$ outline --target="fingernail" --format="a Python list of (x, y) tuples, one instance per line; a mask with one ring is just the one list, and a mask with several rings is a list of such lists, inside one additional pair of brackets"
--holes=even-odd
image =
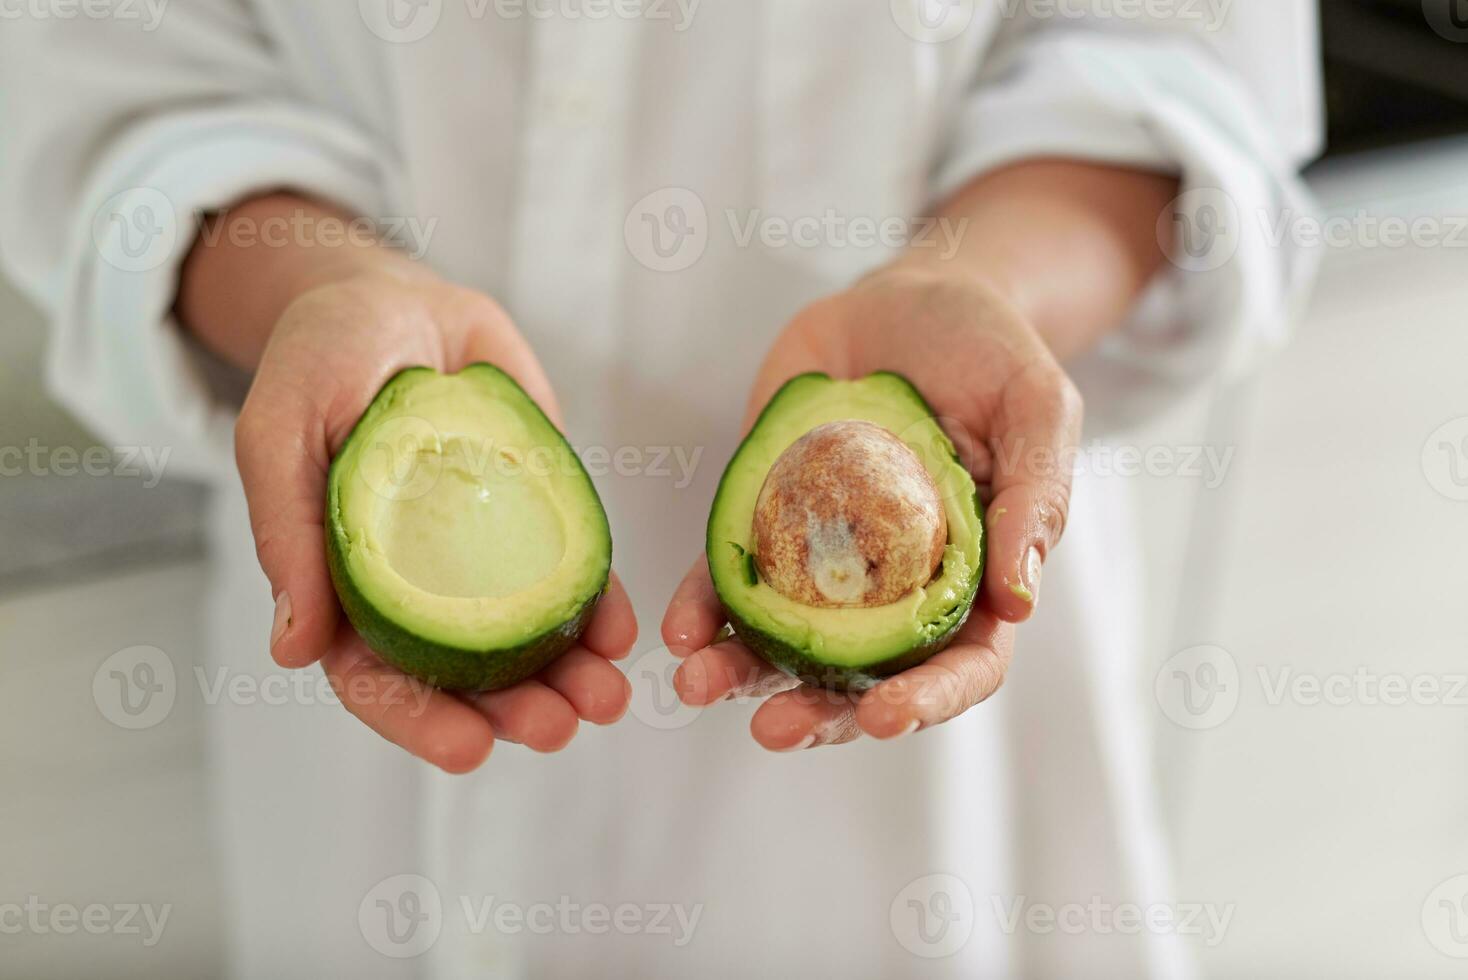
[(707, 702), (709, 691), (709, 682), (705, 666), (700, 658), (690, 656), (678, 667), (675, 676), (675, 688), (680, 699), (686, 705), (697, 706)]
[(921, 724), (920, 720), (914, 718), (909, 720), (907, 724), (900, 729), (892, 731), (886, 734), (873, 733), (874, 737), (884, 741), (900, 738), (911, 734), (918, 730)]
[(795, 752), (804, 750), (814, 746), (816, 739), (816, 735), (811, 733), (797, 743), (781, 749), (777, 749), (778, 752)]
[(275, 607), (274, 616), (270, 637), (270, 646), (273, 648), (291, 624), (291, 617), (292, 611), (290, 598), (288, 593), (283, 591), (277, 598)]
[(1032, 608), (1037, 605), (1039, 588), (1042, 574), (1043, 562), (1038, 548), (1032, 546), (1027, 553), (1022, 578), (1030, 594), (1030, 603)]

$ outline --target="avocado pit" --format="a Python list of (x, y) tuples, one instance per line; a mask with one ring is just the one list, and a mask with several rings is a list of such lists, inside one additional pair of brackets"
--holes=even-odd
[(753, 528), (756, 566), (766, 582), (785, 597), (811, 606), (833, 608), (890, 605), (932, 579), (942, 560), (948, 534), (944, 505), (927, 467), (903, 441), (885, 428), (861, 420), (842, 420), (819, 425), (791, 444), (769, 470), (756, 502)]

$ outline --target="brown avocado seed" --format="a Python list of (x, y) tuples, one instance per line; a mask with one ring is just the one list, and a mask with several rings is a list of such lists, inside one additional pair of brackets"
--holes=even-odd
[(922, 461), (901, 439), (882, 427), (864, 421), (848, 420), (826, 423), (805, 434), (782, 453), (768, 473), (757, 500), (754, 521), (755, 560), (760, 573), (771, 587), (791, 600), (817, 607), (870, 607), (890, 604), (930, 581), (941, 560), (947, 538), (946, 514), (937, 489)]

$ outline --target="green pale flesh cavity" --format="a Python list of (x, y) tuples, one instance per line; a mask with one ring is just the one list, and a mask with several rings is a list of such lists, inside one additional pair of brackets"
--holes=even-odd
[(329, 470), (327, 521), (328, 566), (347, 618), (377, 654), (404, 671), (443, 688), (482, 690), (502, 688), (535, 673), (568, 648), (583, 631), (609, 579), (611, 536), (603, 506), (578, 457), (537, 405), (507, 374), (489, 364), (475, 364), (452, 376), (421, 367), (404, 370), (386, 384), (361, 419)]
[[(770, 663), (809, 682), (837, 689), (865, 689), (881, 678), (916, 665), (944, 648), (967, 618), (981, 580), (986, 542), (976, 486), (925, 401), (905, 378), (884, 371), (856, 381), (840, 381), (823, 374), (805, 374), (792, 379), (771, 400), (725, 470), (712, 507), (707, 532), (707, 552), (713, 583), (735, 631), (743, 642)], [(845, 419), (864, 420), (884, 427), (902, 439), (925, 465), (943, 499), (949, 535), (940, 569), (932, 581), (892, 604), (869, 608), (817, 608), (788, 599), (760, 579), (753, 560), (753, 519), (757, 495), (772, 464), (795, 440), (819, 425)]]

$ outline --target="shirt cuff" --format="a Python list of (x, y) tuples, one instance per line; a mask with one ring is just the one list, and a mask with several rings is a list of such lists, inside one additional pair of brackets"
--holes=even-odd
[(215, 477), (232, 459), (232, 428), (241, 386), (221, 383), (229, 374), (193, 340), (172, 316), (181, 264), (192, 245), (202, 216), (266, 191), (286, 189), (334, 201), (354, 215), (381, 215), (386, 198), (380, 160), (369, 141), (334, 117), (293, 105), (182, 113), (149, 121), (124, 138), (93, 173), (51, 297), (42, 297), (56, 320), (47, 362), (47, 381), (56, 398), (112, 444), (169, 447), (174, 473), (199, 478)]
[(1258, 115), (1243, 84), (1204, 48), (1181, 39), (1140, 40), (1116, 34), (1037, 34), (1022, 40), (1013, 54), (987, 71), (962, 110), (955, 136), (933, 179), (940, 200), (980, 175), (1026, 158), (1057, 157), (1177, 174), (1182, 187), (1174, 209), (1158, 217), (1160, 239), (1171, 242), (1170, 258), (1125, 324), (1094, 352), (1071, 366), (1083, 391), (1104, 385), (1104, 413), (1116, 425), (1132, 422), (1211, 377), (1230, 379), (1248, 370), (1261, 354), (1284, 343), (1313, 278), (1315, 255), (1278, 231), (1313, 208), (1295, 167)]

